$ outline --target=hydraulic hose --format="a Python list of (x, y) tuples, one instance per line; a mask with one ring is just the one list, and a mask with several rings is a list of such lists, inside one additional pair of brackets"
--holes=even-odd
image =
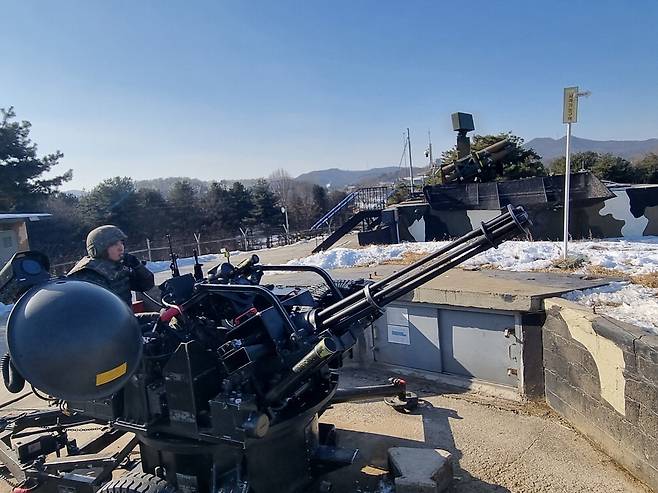
[(12, 363), (9, 353), (6, 353), (0, 361), (1, 370), (5, 386), (9, 392), (16, 394), (22, 391), (25, 385), (25, 380)]

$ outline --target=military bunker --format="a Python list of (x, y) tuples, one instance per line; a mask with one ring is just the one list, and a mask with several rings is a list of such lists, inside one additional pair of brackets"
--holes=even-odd
[[(407, 241), (424, 241), (443, 240), (461, 235), (496, 215), (500, 209), (510, 203), (523, 205), (533, 222), (533, 240), (557, 240), (562, 238), (562, 221), (564, 197), (564, 175), (557, 175), (498, 182), (476, 183), (462, 183), (426, 186), (421, 197), (387, 207), (381, 211), (381, 224), (375, 229), (359, 233), (359, 244), (386, 244)], [(626, 237), (631, 238), (658, 234), (658, 185), (629, 185), (604, 183), (589, 172), (572, 173), (571, 187), (570, 232), (573, 239)]]

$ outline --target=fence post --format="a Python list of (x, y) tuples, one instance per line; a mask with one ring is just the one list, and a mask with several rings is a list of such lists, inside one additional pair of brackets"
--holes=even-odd
[(200, 242), (201, 233), (193, 233), (197, 246), (197, 251), (198, 255), (201, 255)]
[(151, 250), (150, 239), (148, 238), (146, 238), (146, 242), (148, 254), (148, 258), (151, 263), (152, 261), (152, 254)]

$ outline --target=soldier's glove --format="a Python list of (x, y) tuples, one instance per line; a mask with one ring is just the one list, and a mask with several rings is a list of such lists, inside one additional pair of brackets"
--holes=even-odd
[(131, 254), (125, 253), (123, 256), (123, 263), (128, 267), (134, 269), (140, 266), (141, 265), (141, 261), (135, 256)]

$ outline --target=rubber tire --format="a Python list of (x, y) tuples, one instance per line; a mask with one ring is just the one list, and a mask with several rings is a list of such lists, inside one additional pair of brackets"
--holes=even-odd
[(175, 487), (166, 481), (154, 475), (146, 473), (134, 473), (111, 480), (104, 484), (98, 491), (98, 493), (177, 493), (178, 491)]

